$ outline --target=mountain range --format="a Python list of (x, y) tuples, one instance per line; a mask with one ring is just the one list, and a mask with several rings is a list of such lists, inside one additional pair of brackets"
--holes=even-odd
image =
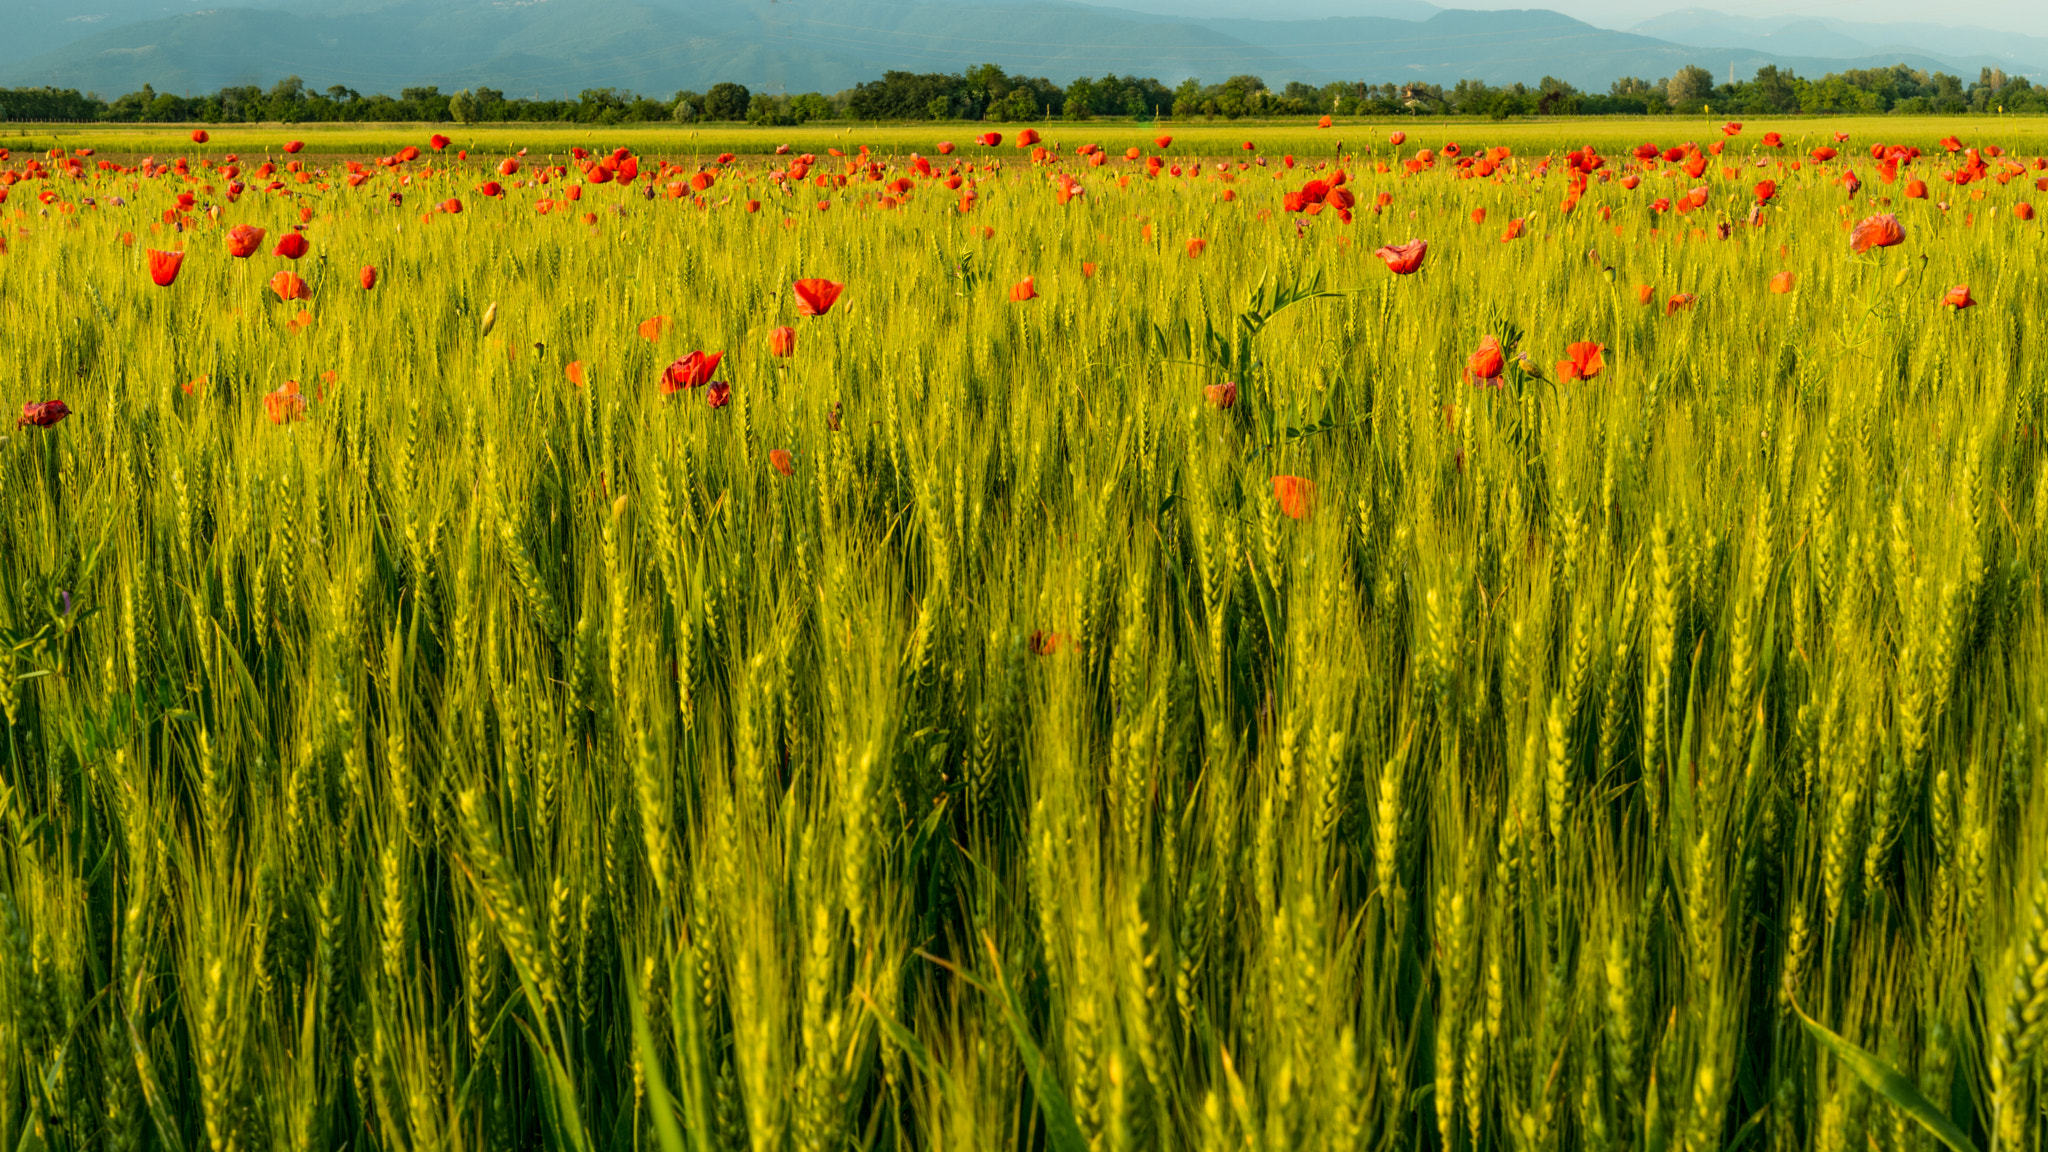
[(1213, 81), (1241, 73), (1281, 81), (1534, 82), (1547, 74), (1595, 91), (1621, 76), (1663, 77), (1690, 63), (1743, 79), (1770, 63), (1807, 75), (1900, 63), (1972, 77), (1984, 66), (2026, 75), (2048, 58), (2048, 40), (1978, 28), (1739, 16), (1698, 9), (1667, 13), (1626, 29), (1605, 29), (1544, 9), (1480, 11), (1441, 8), (1421, 0), (1295, 0), (1281, 18), (1244, 16), (1248, 6), (1223, 0), (1111, 0), (1101, 5), (1045, 0), (7, 0), (9, 34), (0, 40), (0, 86), (56, 85), (111, 97), (150, 84), (160, 91), (196, 93), (298, 75), (316, 89), (339, 84), (367, 93), (434, 84), (446, 91), (486, 84), (514, 95), (560, 96), (599, 86), (662, 94), (733, 79), (758, 91), (838, 91), (891, 69), (952, 72), (985, 62), (1059, 81), (1108, 73)]

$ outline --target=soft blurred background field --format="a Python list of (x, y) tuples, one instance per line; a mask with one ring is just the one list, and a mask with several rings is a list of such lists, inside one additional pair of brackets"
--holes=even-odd
[[(966, 130), (473, 133), (349, 189), (338, 167), (236, 199), (197, 156), (390, 152), (424, 131), (219, 130), (201, 153), (181, 134), (92, 131), (64, 146), (195, 158), (189, 179), (96, 169), (15, 183), (0, 210), (0, 401), (66, 400), (74, 415), (0, 441), (0, 1140), (21, 1148), (1124, 1149), (1910, 1149), (2041, 1145), (2040, 1046), (2048, 1027), (2048, 653), (2042, 241), (2034, 170), (1954, 188), (1935, 121), (1832, 122), (1846, 160), (1792, 168), (1822, 128), (1751, 123), (1696, 181), (1658, 163), (1635, 191), (1597, 178), (1567, 213), (1562, 147), (1594, 142), (1618, 176), (1637, 141), (1721, 140), (1719, 125), (1455, 126), (1403, 147), (1512, 148), (1496, 179), (1393, 168), (1384, 128), (1179, 127), (1160, 176), (1121, 156), (1159, 129), (1069, 128), (1045, 165)], [(510, 150), (645, 152), (632, 186), (492, 171)], [(713, 156), (787, 142), (848, 182), (781, 193), (759, 157), (686, 185)], [(1343, 139), (1355, 219), (1282, 210)], [(692, 350), (723, 351), (730, 406), (659, 388), (663, 367)], [(1528, 357), (1494, 389), (1459, 379), (1485, 335)], [(1905, 244), (1855, 257), (1849, 223), (1891, 211)], [(827, 316), (798, 317), (790, 283), (811, 276), (848, 285)], [(1599, 376), (1565, 384), (1552, 366), (1578, 340), (1606, 345)], [(1883, 139), (1929, 153), (1886, 185), (1863, 151)], [(292, 380), (312, 399), (303, 422), (272, 423), (263, 400)], [(2040, 126), (1970, 125), (2031, 164)], [(1396, 278), (1372, 250), (1426, 238), (1423, 270)], [(231, 259), (220, 234), (237, 223), (270, 230), (257, 256)], [(188, 252), (174, 285), (151, 284), (146, 248)], [(1312, 481), (1305, 519), (1282, 511), (1274, 477)], [(312, 295), (285, 305), (266, 284), (289, 266)], [(1711, 197), (1687, 216), (1650, 207), (1699, 184)], [(270, 247), (300, 222), (312, 252), (292, 263)], [(1859, 1050), (1831, 1056), (1800, 1010)], [(794, 356), (767, 353), (776, 326), (796, 328)], [(1780, 191), (1750, 224), (1754, 180)], [(1054, 170), (1087, 190), (1059, 205)]]
[[(1233, 152), (1251, 138), (1267, 153), (1330, 158), (1341, 145), (1346, 153), (1393, 155), (1387, 136), (1396, 129), (1414, 132), (1427, 147), (1452, 139), (1467, 148), (1506, 145), (1521, 153), (1560, 152), (1590, 144), (1603, 151), (1623, 151), (1647, 139), (1670, 145), (1692, 139), (1704, 147), (1719, 135), (1727, 116), (1552, 118), (1506, 121), (1434, 117), (1384, 120), (1339, 119), (1327, 130), (1300, 119), (1219, 121), (992, 123), (871, 124), (823, 121), (789, 127), (755, 127), (742, 124), (493, 125), (206, 125), (211, 140), (201, 147), (188, 139), (193, 125), (11, 125), (0, 136), (0, 146), (22, 151), (86, 147), (114, 155), (258, 156), (275, 152), (285, 140), (301, 140), (312, 155), (360, 157), (393, 153), (437, 130), (452, 136), (456, 148), (498, 155), (526, 147), (534, 155), (562, 155), (575, 146), (608, 151), (620, 145), (660, 157), (706, 157), (729, 151), (744, 155), (766, 154), (785, 143), (798, 153), (865, 145), (885, 155), (921, 152), (931, 156), (941, 140), (967, 148), (982, 131), (1000, 131), (1010, 138), (1027, 126), (1068, 147), (1093, 142), (1118, 155), (1165, 132), (1184, 148), (1205, 153)], [(1954, 118), (1889, 116), (1773, 117), (1768, 125), (1794, 146), (1828, 143), (1841, 131), (1859, 143), (1879, 140), (1907, 144), (1935, 153), (1938, 139), (1964, 129), (1976, 144), (1997, 144), (2032, 155), (2048, 151), (2048, 118), (2033, 116)]]

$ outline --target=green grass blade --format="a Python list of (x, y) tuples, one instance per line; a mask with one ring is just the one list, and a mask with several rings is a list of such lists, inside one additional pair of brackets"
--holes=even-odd
[(1802, 1025), (1819, 1043), (1861, 1078), (1866, 1084), (1919, 1123), (1954, 1152), (1978, 1152), (1968, 1135), (1926, 1098), (1906, 1076), (1872, 1054), (1821, 1025), (1794, 1006)]

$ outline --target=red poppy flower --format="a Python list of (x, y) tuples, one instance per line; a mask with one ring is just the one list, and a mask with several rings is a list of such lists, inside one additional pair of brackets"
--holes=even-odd
[(463, 204), (459, 199), (451, 197), (439, 205), (439, 209), (448, 214), (460, 214), (463, 210)]
[(1783, 143), (1781, 134), (1777, 132), (1766, 132), (1762, 138), (1763, 145), (1770, 148), (1781, 148)]
[(1464, 373), (1464, 380), (1471, 384), (1497, 384), (1505, 368), (1505, 359), (1499, 339), (1495, 336), (1489, 335), (1483, 338), (1479, 346), (1468, 358)]
[(661, 386), (664, 393), (671, 393), (687, 388), (699, 387), (711, 382), (723, 353), (707, 353), (700, 351), (694, 351), (683, 358), (671, 363), (663, 373)]
[(1009, 292), (1009, 299), (1013, 302), (1026, 302), (1036, 298), (1038, 294), (1035, 290), (1033, 277), (1027, 276), (1019, 283), (1013, 286)]
[(294, 140), (286, 143), (283, 147), (283, 151), (289, 154), (295, 154), (301, 152), (304, 146), (302, 142)]
[(995, 147), (1000, 145), (1002, 141), (1002, 134), (997, 132), (989, 132), (976, 137), (976, 144), (987, 147)]
[(273, 276), (269, 285), (283, 303), (296, 299), (310, 300), (310, 290), (305, 281), (290, 271), (280, 271)]
[(70, 415), (71, 411), (63, 401), (54, 399), (41, 402), (30, 402), (23, 405), (22, 414), (17, 423), (17, 427), (33, 426), (46, 428), (53, 426)]
[(1768, 179), (1758, 182), (1754, 187), (1754, 194), (1756, 202), (1760, 204), (1768, 202), (1775, 196), (1777, 189), (1774, 181)]
[(1318, 128), (1327, 128), (1332, 127), (1333, 123), (1332, 117), (1328, 115), (1323, 115), (1318, 124)]
[(1205, 399), (1211, 406), (1221, 410), (1227, 410), (1235, 406), (1239, 393), (1239, 386), (1234, 381), (1204, 386)]
[(1951, 154), (1961, 151), (1963, 146), (1956, 136), (1951, 135), (1941, 139), (1939, 143)]
[(157, 286), (167, 287), (173, 284), (177, 277), (185, 254), (181, 251), (169, 252), (150, 249), (147, 253), (151, 277)]
[(1515, 218), (1510, 221), (1501, 238), (1501, 242), (1509, 242), (1520, 238), (1524, 233), (1525, 224), (1523, 218)]
[(1775, 294), (1786, 294), (1791, 292), (1794, 286), (1795, 280), (1794, 274), (1789, 271), (1781, 271), (1773, 276), (1769, 283), (1769, 290)]
[(1722, 127), (1723, 134), (1730, 137), (1738, 135), (1742, 130), (1743, 125), (1739, 122), (1727, 122)]
[(823, 316), (828, 313), (844, 290), (845, 284), (820, 278), (797, 280), (792, 287), (798, 301), (798, 314), (804, 316)]
[(1404, 144), (1406, 139), (1406, 133), (1398, 130), (1391, 133), (1389, 137), (1390, 144), (1397, 148)]
[(579, 359), (568, 363), (565, 367), (565, 375), (575, 387), (581, 388), (585, 386), (586, 381), (584, 365)]
[(788, 450), (782, 449), (770, 450), (769, 459), (772, 467), (783, 476), (792, 476), (794, 471), (792, 454)]
[(279, 242), (272, 250), (272, 255), (295, 260), (305, 255), (309, 249), (309, 244), (303, 235), (297, 232), (290, 232), (282, 236)]
[(254, 254), (259, 248), (266, 234), (266, 229), (246, 224), (234, 226), (226, 235), (226, 245), (231, 256), (237, 258), (245, 258)]
[(1670, 315), (1681, 309), (1690, 310), (1696, 304), (1697, 296), (1691, 293), (1680, 293), (1673, 296), (1667, 301), (1666, 314)]
[(1970, 297), (1970, 290), (1967, 284), (1955, 286), (1948, 290), (1941, 300), (1941, 304), (1951, 307), (1958, 311), (1975, 306), (1976, 302)]
[(1487, 210), (1484, 206), (1473, 209), (1470, 218), (1473, 224), (1483, 224), (1486, 218)]
[(1186, 253), (1192, 259), (1202, 255), (1206, 247), (1206, 240), (1201, 238), (1191, 238), (1186, 243)]
[(208, 142), (210, 138), (206, 130), (202, 129), (194, 129), (191, 134), (191, 140), (195, 143), (200, 144), (204, 144)]
[(430, 137), (430, 146), (436, 151), (441, 151), (446, 149), (451, 143), (450, 139), (444, 135), (439, 134), (435, 134)]
[(706, 396), (707, 404), (714, 409), (720, 409), (726, 406), (730, 400), (731, 389), (729, 384), (724, 382), (712, 382), (707, 390)]
[(1569, 345), (1567, 351), (1568, 359), (1556, 363), (1556, 372), (1560, 383), (1573, 381), (1595, 379), (1604, 368), (1603, 345), (1590, 342), (1576, 342)]
[(1389, 269), (1397, 275), (1409, 275), (1418, 270), (1424, 261), (1427, 249), (1427, 242), (1420, 239), (1412, 239), (1405, 244), (1384, 246), (1375, 251), (1375, 255), (1384, 261)]
[(1154, 143), (1158, 149), (1163, 150), (1170, 148), (1174, 138), (1170, 135), (1161, 135), (1155, 138)]
[(1029, 147), (1038, 143), (1042, 138), (1035, 129), (1025, 128), (1018, 135), (1016, 139), (1016, 146), (1020, 148)]
[(2022, 202), (2015, 205), (2014, 214), (2020, 221), (2032, 221), (2035, 217), (2035, 211), (2032, 205), (2028, 203)]
[(769, 338), (769, 347), (771, 355), (779, 358), (788, 357), (793, 354), (796, 343), (796, 333), (794, 327), (782, 326), (771, 331)]
[(1898, 245), (1905, 240), (1904, 229), (1895, 215), (1887, 213), (1867, 217), (1856, 225), (1852, 233), (1852, 250), (1859, 254), (1865, 252), (1874, 247), (1880, 248)]
[(362, 288), (367, 291), (375, 287), (378, 277), (378, 271), (374, 266), (366, 265), (360, 270), (359, 279)]
[(263, 401), (266, 413), (273, 424), (284, 424), (302, 420), (309, 401), (301, 393), (299, 384), (295, 381), (288, 380), (277, 390), (264, 396)]
[(1284, 475), (1272, 477), (1273, 491), (1283, 513), (1295, 520), (1306, 520), (1310, 515), (1315, 486), (1312, 481), (1298, 476)]
[(942, 155), (951, 155), (956, 149), (955, 144), (949, 141), (942, 141), (937, 146), (937, 151)]
[(637, 328), (638, 336), (651, 342), (658, 341), (665, 332), (670, 322), (669, 318), (664, 315), (656, 315), (640, 323)]
[(1904, 191), (1905, 197), (1909, 199), (1926, 199), (1928, 194), (1927, 185), (1922, 181), (1916, 178), (1907, 180)]
[(1636, 290), (1640, 304), (1647, 305), (1651, 303), (1654, 293), (1654, 287), (1650, 285), (1639, 285)]

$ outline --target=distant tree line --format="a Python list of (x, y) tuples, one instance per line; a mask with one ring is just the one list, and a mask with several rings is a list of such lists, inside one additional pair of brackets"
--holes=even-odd
[(397, 97), (361, 94), (340, 84), (317, 92), (294, 75), (268, 88), (235, 85), (204, 96), (159, 93), (149, 86), (111, 100), (67, 88), (0, 89), (0, 121), (131, 122), (561, 122), (603, 124), (643, 122), (744, 122), (790, 126), (814, 120), (1086, 120), (1100, 117), (1193, 119), (1335, 115), (1387, 117), (1403, 115), (1517, 116), (1822, 113), (2048, 113), (2048, 90), (1987, 66), (1975, 82), (1906, 67), (1849, 70), (1809, 80), (1771, 64), (1748, 80), (1717, 84), (1712, 72), (1695, 65), (1654, 81), (1629, 76), (1614, 82), (1606, 93), (1585, 92), (1555, 77), (1498, 87), (1470, 79), (1453, 85), (1289, 82), (1277, 90), (1257, 76), (1239, 75), (1211, 85), (1190, 77), (1171, 89), (1156, 79), (1110, 75), (1058, 85), (1042, 77), (1014, 76), (991, 63), (956, 74), (893, 72), (840, 93), (768, 94), (726, 81), (701, 92), (679, 90), (666, 100), (611, 88), (586, 89), (573, 99), (520, 98), (485, 86), (444, 94), (436, 87), (405, 88)]

